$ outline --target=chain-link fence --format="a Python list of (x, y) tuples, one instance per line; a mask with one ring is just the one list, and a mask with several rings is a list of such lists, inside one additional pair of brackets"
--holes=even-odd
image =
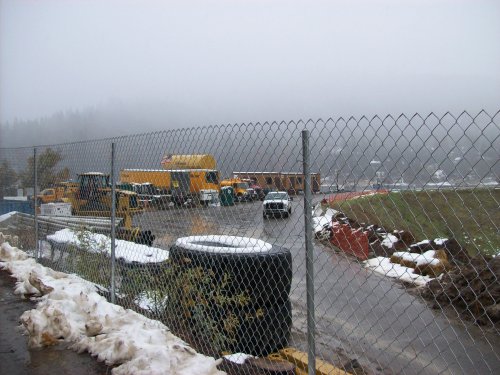
[(110, 300), (166, 323), (172, 331), (201, 352), (215, 356), (239, 352), (289, 360), (306, 372), (308, 352), (311, 375), (315, 364), (319, 374), (336, 373), (328, 363), (348, 373), (389, 374), (500, 373), (499, 305), (500, 202), (500, 113), (481, 113), (347, 118), (309, 121), (238, 124), (159, 132), (109, 139), (27, 148), (0, 149), (2, 211), (0, 231), (10, 234), (22, 249), (31, 249), (41, 263), (61, 271), (75, 273), (101, 286), (101, 290)]

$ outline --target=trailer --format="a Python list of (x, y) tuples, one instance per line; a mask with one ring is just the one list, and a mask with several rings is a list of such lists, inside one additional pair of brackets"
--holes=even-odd
[[(219, 182), (219, 172), (214, 169), (183, 169), (171, 170), (149, 169), (125, 169), (120, 172), (120, 182), (130, 184), (144, 184), (149, 183), (157, 189), (158, 194), (170, 195), (173, 203), (179, 204), (183, 204), (191, 199), (202, 204), (209, 203), (204, 201), (208, 196), (205, 191), (213, 191), (217, 193), (220, 191)], [(210, 202), (213, 197), (210, 196)]]
[[(303, 173), (297, 172), (261, 172), (255, 171), (239, 172), (237, 171), (232, 173), (234, 178), (247, 179), (252, 181), (267, 191), (286, 191), (292, 195), (298, 194), (304, 191), (304, 177)], [(311, 173), (311, 188), (314, 193), (319, 193), (321, 184), (320, 173)]]

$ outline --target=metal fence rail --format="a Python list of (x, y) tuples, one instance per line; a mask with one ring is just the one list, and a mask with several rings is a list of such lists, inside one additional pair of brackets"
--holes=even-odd
[(0, 194), (8, 201), (18, 194), (42, 194), (26, 201), (41, 210), (0, 219), (0, 231), (19, 237), (19, 247), (36, 250), (39, 261), (56, 269), (77, 274), (100, 285), (111, 300), (162, 321), (198, 350), (217, 357), (226, 352), (244, 352), (258, 356), (274, 355), (294, 360), (292, 348), (308, 353), (309, 374), (333, 372), (327, 363), (354, 374), (483, 374), (500, 372), (499, 300), (500, 206), (500, 113), (476, 113), (373, 117), (226, 125), (158, 132), (117, 138), (26, 148), (0, 149)]

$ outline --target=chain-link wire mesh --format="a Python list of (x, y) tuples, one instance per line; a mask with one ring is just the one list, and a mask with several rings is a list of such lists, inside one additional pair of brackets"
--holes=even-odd
[[(21, 211), (12, 217), (2, 216), (0, 232), (18, 236), (20, 248), (35, 250), (33, 208), (38, 207), (39, 262), (58, 270), (75, 273), (101, 286), (102, 293), (111, 296), (111, 144), (115, 144), (116, 221), (115, 272), (116, 302), (159, 320), (199, 351), (214, 356), (239, 352), (276, 358), (276, 352), (293, 363), (300, 351), (307, 352), (307, 315), (314, 314), (318, 373), (333, 373), (329, 363), (348, 373), (387, 374), (496, 373), (500, 371), (499, 326), (500, 274), (499, 191), (500, 113), (490, 114), (482, 111), (477, 114), (418, 115), (239, 124), (158, 132), (110, 139), (36, 147), (39, 194), (14, 207), (10, 195), (33, 195), (33, 148), (0, 149), (3, 212)], [(311, 178), (314, 243), (314, 311), (307, 310), (302, 130), (309, 130)], [(252, 373), (250, 369), (240, 368), (239, 373)]]

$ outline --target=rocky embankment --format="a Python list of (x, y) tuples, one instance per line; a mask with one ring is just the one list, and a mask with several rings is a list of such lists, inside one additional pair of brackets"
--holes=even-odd
[(420, 287), (421, 295), (430, 302), (431, 307), (441, 309), (446, 306), (452, 306), (461, 319), (472, 320), (475, 324), (500, 327), (500, 257), (491, 257), (480, 254), (473, 256), (454, 238), (417, 241), (410, 231), (384, 228), (374, 223), (360, 223), (346, 216), (341, 212), (319, 205), (314, 210), (314, 229), (317, 240), (334, 246), (338, 250), (363, 262), (365, 266), (380, 274)]

